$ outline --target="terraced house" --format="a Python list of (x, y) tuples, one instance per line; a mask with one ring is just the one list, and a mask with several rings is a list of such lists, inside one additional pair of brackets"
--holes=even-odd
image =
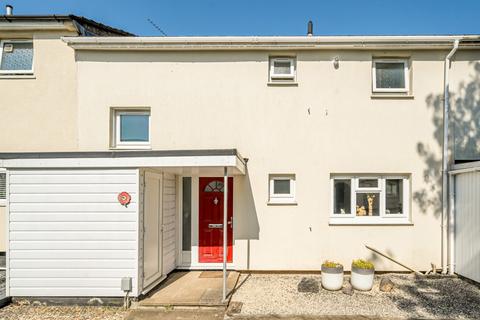
[[(236, 270), (318, 270), (325, 259), (335, 259), (348, 266), (353, 258), (373, 258), (366, 244), (416, 269), (428, 270), (432, 264), (454, 273), (454, 255), (447, 245), (454, 225), (448, 226), (447, 171), (455, 164), (479, 159), (475, 112), (478, 107), (480, 36), (334, 36), (256, 37), (139, 37), (78, 16), (16, 16), (12, 14), (0, 17), (0, 138), (2, 240), (7, 259), (7, 296), (123, 296), (122, 278), (134, 297), (149, 291), (174, 269), (208, 270), (226, 268)], [(376, 259), (376, 270), (385, 271), (404, 270), (387, 259)], [(444, 118), (450, 126), (444, 141)]]

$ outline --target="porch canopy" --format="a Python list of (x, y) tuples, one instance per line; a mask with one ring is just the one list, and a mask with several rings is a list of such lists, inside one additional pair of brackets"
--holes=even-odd
[(81, 151), (77, 152), (31, 152), (9, 153), (0, 153), (0, 168), (13, 169), (18, 168), (160, 168), (165, 171), (177, 174), (216, 174), (223, 176), (226, 167), (228, 175), (244, 175), (246, 161), (240, 155), (236, 149), (213, 149), (211, 150), (175, 150), (115, 151), (85, 152)]
[[(246, 171), (246, 159), (242, 158), (236, 149), (216, 149), (214, 150), (181, 150), (159, 151), (150, 150), (140, 151), (119, 151), (83, 152), (72, 152), (0, 153), (0, 168), (13, 169), (64, 169), (102, 168), (106, 169), (113, 168), (156, 168), (166, 172), (182, 175), (213, 175), (224, 176), (224, 204), (223, 227), (223, 252), (227, 252), (227, 228), (228, 176), (233, 175), (244, 175)], [(227, 294), (226, 275), (227, 255), (223, 254), (223, 301), (226, 301)]]

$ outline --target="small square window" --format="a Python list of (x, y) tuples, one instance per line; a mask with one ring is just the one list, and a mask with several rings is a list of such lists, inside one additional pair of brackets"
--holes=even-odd
[(270, 58), (270, 81), (295, 81), (295, 60), (292, 58)]
[(31, 74), (33, 71), (33, 45), (32, 41), (2, 41), (0, 44), (0, 74)]
[(114, 142), (114, 146), (120, 148), (149, 148), (150, 144), (150, 112), (146, 110), (133, 111), (116, 110), (114, 118), (114, 130), (113, 132), (115, 136)]
[(295, 203), (295, 175), (271, 175), (269, 179), (269, 203), (276, 204), (290, 204)]
[(290, 180), (278, 179), (274, 179), (273, 182), (274, 188), (273, 193), (276, 195), (287, 194), (288, 196), (291, 192), (291, 189)]
[(408, 92), (408, 65), (407, 60), (395, 60), (373, 60), (373, 92)]

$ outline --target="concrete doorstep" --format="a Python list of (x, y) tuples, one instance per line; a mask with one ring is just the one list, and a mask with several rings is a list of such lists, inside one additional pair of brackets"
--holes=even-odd
[[(174, 309), (188, 310), (189, 309), (212, 309), (212, 311), (225, 311), (229, 301), (222, 302), (222, 285), (223, 281), (220, 273), (215, 271), (176, 271), (169, 275), (167, 279), (157, 288), (153, 289), (149, 294), (138, 302), (135, 307), (138, 309), (151, 309), (164, 310), (168, 311)], [(232, 291), (235, 287), (239, 277), (239, 273), (230, 271), (227, 280), (228, 290)]]

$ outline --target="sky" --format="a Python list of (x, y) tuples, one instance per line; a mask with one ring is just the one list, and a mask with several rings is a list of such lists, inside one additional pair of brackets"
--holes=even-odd
[[(162, 32), (169, 36), (190, 36), (291, 35), (305, 35), (308, 20), (314, 21), (314, 35), (376, 35), (451, 34), (480, 34), (480, 0), (339, 0), (209, 0), (21, 0), (0, 0), (2, 11), (7, 3), (14, 6), (14, 14), (76, 14), (143, 36), (161, 36)], [(160, 31), (150, 23), (149, 19), (163, 31)]]

